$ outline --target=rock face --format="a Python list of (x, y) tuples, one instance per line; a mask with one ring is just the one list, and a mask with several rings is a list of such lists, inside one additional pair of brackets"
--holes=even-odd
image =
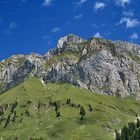
[(33, 66), (27, 58), (26, 60), (26, 57), (22, 55), (18, 55), (20, 56), (13, 56), (10, 58), (1, 62), (0, 65), (0, 93), (5, 91), (11, 88), (24, 81), (26, 77), (28, 77), (32, 71), (34, 67), (34, 64)]
[(7, 90), (25, 80), (29, 75), (33, 75), (39, 77), (43, 83), (56, 82), (66, 82), (79, 87), (103, 94), (107, 94), (115, 96), (124, 97), (131, 95), (135, 96), (139, 98), (140, 96), (140, 46), (137, 45), (119, 41), (111, 41), (103, 39), (96, 38), (92, 38), (88, 40), (85, 40), (77, 36), (73, 35), (69, 35), (62, 38), (58, 41), (57, 48), (49, 51), (46, 55), (42, 56), (35, 54), (24, 56), (14, 56), (9, 59), (4, 61), (0, 63), (0, 92)]

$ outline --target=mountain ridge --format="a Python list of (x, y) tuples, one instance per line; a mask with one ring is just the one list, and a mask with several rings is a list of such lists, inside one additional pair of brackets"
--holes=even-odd
[[(49, 83), (44, 86), (38, 78), (30, 76), (25, 81), (14, 88), (9, 90), (0, 96), (0, 139), (7, 140), (16, 140), (14, 139), (23, 140), (44, 140), (48, 139), (53, 140), (76, 140), (74, 139), (83, 140), (114, 140), (115, 129), (119, 130), (127, 124), (127, 123), (137, 119), (140, 115), (140, 102), (131, 97), (123, 99), (118, 98), (111, 96), (94, 93), (94, 94), (90, 91), (81, 89), (70, 84), (64, 83)], [(80, 114), (79, 114), (81, 105), (84, 108), (86, 113), (84, 117), (84, 120), (80, 120)], [(59, 109), (60, 115), (58, 118), (56, 115), (56, 109), (54, 103), (59, 103)], [(93, 109), (89, 111), (89, 105)]]
[(15, 55), (8, 59), (0, 62), (0, 93), (1, 93), (17, 85), (22, 82), (31, 75), (38, 77), (45, 84), (53, 82), (61, 82), (65, 83), (66, 82), (79, 87), (85, 89), (104, 94), (107, 94), (120, 97), (124, 97), (132, 95), (138, 98), (140, 97), (140, 71), (139, 73), (140, 65), (140, 48), (138, 45), (125, 42), (116, 41), (108, 40), (100, 38), (93, 38), (86, 40), (72, 34), (63, 37), (59, 40), (56, 48), (49, 51), (43, 56), (38, 54), (22, 55)]

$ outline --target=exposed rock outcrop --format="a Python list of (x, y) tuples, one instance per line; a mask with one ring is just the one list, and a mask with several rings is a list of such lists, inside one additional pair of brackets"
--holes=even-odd
[(46, 55), (42, 56), (35, 54), (24, 56), (15, 56), (10, 58), (10, 63), (6, 63), (9, 59), (1, 62), (0, 67), (0, 92), (4, 91), (16, 85), (21, 82), (30, 75), (38, 76), (44, 83), (53, 82), (67, 82), (81, 88), (88, 89), (99, 93), (112, 95), (114, 96), (125, 97), (131, 95), (138, 97), (140, 97), (140, 46), (126, 42), (105, 40), (106, 39), (93, 38), (86, 40), (74, 35), (69, 35), (62, 38), (58, 41), (57, 48), (49, 51)]
[(34, 68), (34, 64), (33, 66), (27, 58), (26, 60), (26, 56), (20, 55), (16, 56), (13, 56), (10, 58), (1, 62), (0, 65), (0, 93), (1, 93), (11, 88), (24, 81), (30, 74)]

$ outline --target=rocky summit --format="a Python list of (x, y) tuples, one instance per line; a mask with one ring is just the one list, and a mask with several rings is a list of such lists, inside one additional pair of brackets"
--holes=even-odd
[(34, 53), (29, 55), (15, 55), (8, 59), (4, 60), (0, 62), (0, 93), (2, 93), (13, 87), (14, 87), (22, 82), (30, 76), (35, 76), (39, 78), (43, 83), (43, 84), (59, 82), (72, 84), (83, 89), (87, 89), (91, 91), (120, 97), (124, 97), (132, 95), (140, 99), (140, 46), (133, 44), (125, 42), (119, 41), (113, 41), (100, 38), (91, 38), (87, 40), (82, 38), (75, 35), (70, 34), (70, 35), (63, 37), (59, 40), (56, 48), (49, 51), (43, 56)]

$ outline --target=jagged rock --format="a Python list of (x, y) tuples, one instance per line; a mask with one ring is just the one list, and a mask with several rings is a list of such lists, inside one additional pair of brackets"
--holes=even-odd
[(62, 49), (65, 42), (69, 43), (70, 42), (77, 43), (81, 43), (85, 41), (85, 40), (75, 35), (71, 34), (70, 34), (67, 36), (63, 37), (59, 39), (57, 46), (58, 49)]
[[(85, 43), (83, 48), (78, 50), (81, 51), (81, 56), (79, 56), (79, 61), (73, 64), (71, 67), (67, 68), (68, 64), (63, 64), (59, 65), (60, 62), (57, 62), (53, 65), (52, 65), (50, 70), (47, 75), (44, 79), (46, 83), (49, 82), (57, 82), (55, 81), (67, 82), (85, 89), (89, 89), (96, 92), (122, 97), (125, 97), (131, 95), (140, 96), (140, 74), (139, 70), (140, 66), (140, 62), (139, 53), (140, 47), (134, 44), (132, 44), (124, 42), (118, 42), (108, 41), (104, 39), (92, 39), (88, 41), (87, 40), (87, 44)], [(72, 44), (67, 43), (67, 48), (71, 47), (71, 45)], [(77, 48), (77, 42), (76, 44), (72, 46), (72, 48)], [(64, 52), (66, 47), (61, 44), (63, 50)], [(69, 51), (73, 53), (74, 49)], [(133, 59), (136, 57), (138, 59)], [(81, 43), (78, 44), (81, 45)]]
[(105, 39), (92, 38), (88, 40), (85, 40), (77, 36), (73, 35), (69, 35), (62, 38), (58, 41), (57, 48), (51, 50), (43, 56), (36, 54), (32, 54), (25, 56), (13, 56), (10, 60), (10, 62), (5, 61), (0, 63), (0, 92), (7, 90), (12, 87), (13, 87), (21, 82), (30, 75), (36, 76), (41, 79), (42, 83), (57, 82), (66, 82), (79, 87), (103, 94), (107, 94), (115, 96), (124, 97), (131, 95), (135, 96), (139, 99), (140, 95), (140, 46), (126, 42), (105, 40)]
[(14, 56), (8, 59), (1, 62), (0, 65), (0, 93), (5, 91), (11, 88), (24, 81), (24, 79), (28, 77), (32, 71), (34, 67), (34, 64), (33, 66), (27, 58), (26, 60), (26, 57), (22, 55), (18, 55), (20, 56)]

